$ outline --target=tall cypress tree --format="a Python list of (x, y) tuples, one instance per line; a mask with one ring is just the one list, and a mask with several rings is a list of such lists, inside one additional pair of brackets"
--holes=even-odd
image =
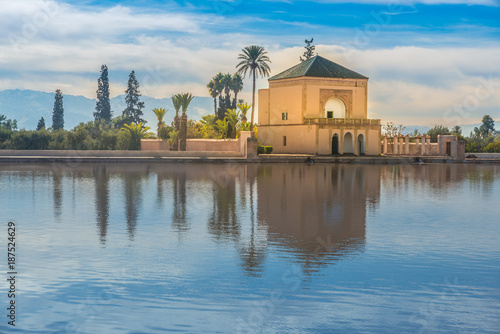
[(63, 100), (63, 96), (61, 90), (57, 89), (55, 92), (55, 98), (53, 111), (52, 122), (52, 127), (54, 130), (63, 129), (64, 125), (64, 115)]
[(108, 123), (111, 123), (112, 113), (110, 103), (109, 92), (109, 88), (108, 69), (106, 65), (101, 65), (101, 73), (98, 81), (97, 100), (94, 115), (96, 121), (103, 120)]
[(45, 128), (45, 121), (43, 117), (41, 117), (41, 118), (38, 122), (36, 130), (41, 130)]
[(125, 100), (127, 107), (123, 112), (123, 116), (130, 118), (134, 123), (139, 124), (141, 121), (144, 125), (147, 122), (142, 118), (143, 114), (142, 110), (144, 107), (144, 102), (140, 102), (139, 98), (141, 95), (139, 89), (139, 84), (135, 76), (135, 71), (132, 71), (129, 76), (128, 84), (127, 87)]

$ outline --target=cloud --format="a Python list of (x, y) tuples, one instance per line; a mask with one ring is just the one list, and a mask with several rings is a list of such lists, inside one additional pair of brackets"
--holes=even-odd
[[(467, 26), (467, 31), (473, 31), (475, 35), (466, 36), (467, 32), (439, 35), (432, 31), (422, 31), (411, 26), (391, 25), (369, 40), (368, 44), (358, 47), (353, 42), (356, 30), (343, 27), (325, 26), (314, 23), (302, 27), (292, 18), (275, 21), (272, 32), (263, 31), (258, 27), (271, 21), (267, 18), (254, 21), (249, 16), (219, 17), (214, 13), (194, 13), (175, 8), (168, 12), (163, 11), (149, 12), (143, 9), (115, 6), (107, 8), (78, 6), (50, 1), (28, 0), (20, 2), (1, 1), (0, 28), (4, 32), (0, 38), (0, 89), (29, 89), (50, 92), (62, 87), (65, 94), (79, 95), (94, 98), (100, 66), (106, 63), (110, 70), (111, 96), (123, 95), (129, 72), (135, 69), (143, 94), (158, 98), (168, 97), (174, 93), (190, 91), (199, 96), (208, 96), (205, 85), (217, 72), (234, 73), (238, 54), (245, 45), (261, 44), (270, 52), (272, 76), (296, 64), (304, 50), (302, 46), (293, 46), (304, 39), (293, 35), (289, 29), (299, 33), (321, 30), (325, 34), (321, 40), (327, 40), (328, 36), (337, 36), (332, 44), (323, 43), (316, 46), (316, 52), (323, 56), (370, 77), (369, 99), (371, 115), (376, 115), (386, 121), (432, 125), (445, 117), (453, 122), (458, 114), (454, 105), (474, 102), (474, 106), (459, 115), (465, 121), (475, 122), (488, 112), (496, 119), (500, 118), (498, 86), (494, 93), (475, 104), (475, 91), (484, 79), (500, 80), (500, 44), (492, 41), (476, 44), (481, 34), (492, 29), (498, 31), (496, 27)], [(250, 101), (251, 82), (247, 77), (245, 91), (240, 95)], [(259, 77), (256, 88), (267, 88), (267, 80)]]
[[(322, 0), (312, 0), (313, 2), (331, 4), (350, 4), (354, 3), (359, 4), (367, 4), (374, 5), (372, 4), (387, 5), (412, 6), (417, 4), (432, 5), (440, 5), (444, 4), (453, 5), (461, 4), (466, 5), (472, 5), (495, 6), (495, 7), (499, 6), (499, 2), (496, 0), (393, 0), (389, 1), (385, 0)], [(284, 2), (288, 3), (299, 2), (301, 1), (281, 0), (265, 0), (271, 2)]]

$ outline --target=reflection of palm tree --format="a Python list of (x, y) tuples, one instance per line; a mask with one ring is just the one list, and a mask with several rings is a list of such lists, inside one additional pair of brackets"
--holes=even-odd
[(254, 179), (252, 178), (250, 181), (250, 209), (251, 227), (250, 242), (248, 246), (244, 246), (239, 249), (240, 256), (241, 260), (242, 258), (244, 271), (251, 276), (261, 276), (263, 269), (263, 265), (265, 258), (265, 248), (263, 247), (256, 246), (255, 237), (255, 216), (253, 196), (253, 183)]
[(230, 178), (227, 184), (221, 185), (214, 183), (213, 188), (213, 211), (209, 219), (209, 232), (214, 235), (218, 239), (228, 237), (234, 240), (238, 240), (240, 233), (240, 226), (237, 218), (236, 209), (236, 195), (235, 182), (234, 178)]
[(248, 71), (253, 77), (252, 109), (250, 127), (250, 131), (254, 130), (253, 129), (254, 112), (255, 100), (255, 94), (256, 78), (257, 74), (264, 76), (269, 76), (270, 72), (269, 65), (266, 63), (271, 62), (267, 55), (267, 53), (264, 48), (260, 46), (252, 45), (253, 46), (248, 46), (243, 49), (243, 53), (238, 56), (238, 59), (243, 60), (237, 65), (238, 73), (243, 74), (245, 77)]
[(174, 203), (173, 212), (172, 225), (175, 231), (181, 233), (186, 231), (189, 229), (186, 214), (186, 171), (184, 170), (177, 174), (173, 182)]
[(138, 207), (142, 204), (142, 187), (141, 180), (142, 176), (138, 174), (130, 173), (124, 174), (125, 186), (125, 199), (127, 227), (130, 239), (133, 240), (135, 235), (135, 232), (139, 211)]
[(105, 165), (94, 168), (94, 175), (96, 194), (95, 200), (96, 210), (96, 218), (100, 236), (100, 242), (104, 244), (106, 243), (107, 229), (108, 225), (109, 211), (109, 189), (108, 185), (109, 177), (107, 173)]

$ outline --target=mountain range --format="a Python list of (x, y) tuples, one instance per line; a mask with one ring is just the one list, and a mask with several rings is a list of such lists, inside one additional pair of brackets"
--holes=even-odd
[[(18, 123), (18, 129), (35, 129), (40, 118), (44, 117), (46, 126), (50, 127), (52, 123), (52, 115), (54, 103), (54, 93), (49, 93), (30, 90), (19, 90), (17, 89), (0, 91), (0, 113), (11, 119), (16, 119)], [(72, 129), (81, 122), (87, 122), (94, 119), (94, 115), (96, 100), (87, 98), (83, 96), (65, 95), (63, 98), (65, 129)], [(143, 118), (147, 121), (147, 125), (155, 129), (157, 121), (156, 117), (152, 110), (154, 108), (165, 108), (168, 110), (164, 120), (169, 125), (173, 120), (175, 113), (172, 103), (171, 98), (166, 98), (158, 99), (146, 96), (141, 96), (140, 101), (145, 102), (144, 114)], [(213, 98), (195, 96), (188, 109), (188, 118), (198, 120), (204, 115), (213, 114), (214, 110), (214, 105)], [(125, 108), (125, 95), (121, 95), (110, 99), (113, 116), (120, 115)]]
[[(0, 115), (3, 114), (8, 118), (18, 120), (18, 129), (35, 129), (40, 118), (44, 117), (46, 126), (50, 127), (52, 123), (52, 116), (54, 101), (54, 93), (49, 93), (30, 90), (19, 90), (17, 89), (0, 91)], [(96, 100), (87, 98), (83, 96), (68, 95), (64, 95), (63, 101), (64, 107), (64, 111), (65, 129), (72, 129), (81, 122), (87, 122), (94, 119), (93, 115), (95, 108)], [(173, 120), (175, 113), (172, 103), (171, 98), (166, 98), (158, 99), (146, 96), (141, 96), (140, 100), (145, 103), (144, 114), (143, 118), (147, 121), (147, 125), (154, 129), (157, 122), (156, 117), (152, 111), (153, 108), (166, 108), (168, 111), (165, 118), (165, 123), (170, 124)], [(213, 99), (209, 97), (201, 97), (195, 96), (188, 109), (188, 116), (190, 119), (199, 120), (203, 115), (212, 114), (214, 111)], [(114, 116), (120, 115), (125, 108), (125, 95), (121, 95), (111, 99), (110, 101)], [(431, 128), (427, 126), (411, 125), (407, 125), (403, 133), (412, 135), (415, 129), (420, 133), (425, 133)], [(473, 129), (481, 124), (466, 124), (462, 125), (462, 134), (468, 136)]]

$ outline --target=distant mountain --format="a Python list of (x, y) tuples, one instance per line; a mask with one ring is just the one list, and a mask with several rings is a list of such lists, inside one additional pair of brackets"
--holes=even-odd
[[(54, 93), (50, 93), (28, 90), (16, 90), (0, 90), (0, 113), (6, 116), (10, 119), (16, 119), (18, 122), (18, 129), (35, 129), (40, 118), (44, 117), (47, 126), (51, 126), (52, 122), (52, 114), (54, 102)], [(96, 100), (87, 98), (83, 96), (64, 95), (63, 101), (64, 107), (64, 111), (65, 129), (72, 129), (81, 122), (87, 122), (93, 120), (93, 114), (95, 107)], [(155, 108), (165, 108), (168, 110), (165, 120), (168, 125), (173, 121), (175, 112), (170, 98), (157, 99), (145, 96), (141, 96), (141, 100), (145, 103), (144, 116), (148, 126), (154, 128), (157, 121), (152, 109)], [(197, 120), (201, 119), (201, 116), (214, 113), (213, 99), (209, 97), (195, 97), (191, 103), (188, 112), (188, 118)], [(125, 95), (120, 95), (110, 100), (114, 116), (119, 115), (125, 108)]]

